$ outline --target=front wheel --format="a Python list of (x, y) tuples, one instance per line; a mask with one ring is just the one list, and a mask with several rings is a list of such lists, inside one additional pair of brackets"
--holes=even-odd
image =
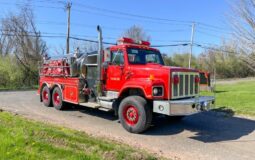
[(54, 108), (58, 110), (63, 110), (64, 108), (63, 103), (64, 105), (62, 93), (59, 87), (55, 87), (52, 93), (52, 97), (53, 103)]
[(122, 125), (128, 132), (135, 133), (140, 133), (148, 129), (151, 124), (152, 118), (152, 111), (151, 107), (143, 97), (137, 96), (130, 96), (126, 98), (122, 100), (122, 101), (120, 104), (118, 114)]

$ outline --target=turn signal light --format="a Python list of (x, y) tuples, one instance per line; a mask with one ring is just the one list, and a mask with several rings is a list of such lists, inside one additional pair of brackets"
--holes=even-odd
[(175, 75), (173, 78), (173, 82), (176, 86), (179, 82), (179, 78), (178, 75)]

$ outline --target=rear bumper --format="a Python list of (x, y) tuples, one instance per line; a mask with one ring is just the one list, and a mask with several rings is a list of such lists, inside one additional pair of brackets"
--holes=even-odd
[(190, 98), (178, 100), (169, 100), (171, 101), (163, 100), (157, 100), (153, 101), (153, 112), (162, 114), (167, 115), (178, 116), (185, 115), (189, 115), (203, 111), (205, 111), (209, 110), (213, 107), (215, 100), (216, 99), (212, 96), (200, 96), (202, 97)]

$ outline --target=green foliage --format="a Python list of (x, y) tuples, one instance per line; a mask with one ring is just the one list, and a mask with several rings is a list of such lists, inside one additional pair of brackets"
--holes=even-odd
[(19, 66), (20, 65), (17, 65), (16, 61), (13, 57), (9, 56), (4, 57), (0, 56), (0, 88), (13, 88), (22, 87), (23, 85), (22, 79), (24, 78), (23, 72)]
[(0, 146), (0, 159), (14, 159), (12, 160), (29, 159), (41, 160), (49, 159), (66, 159), (70, 160), (85, 159), (97, 160), (106, 159), (121, 159), (119, 160), (126, 159), (130, 160), (141, 159), (156, 159), (156, 158), (140, 150), (133, 149), (128, 146), (107, 140), (103, 140), (96, 138), (90, 136), (84, 133), (64, 128), (57, 127), (37, 122), (33, 122), (20, 117), (9, 114), (10, 113), (0, 112)]
[[(1, 41), (0, 42), (0, 89), (14, 89), (34, 86), (38, 81), (38, 61), (41, 61), (43, 55), (45, 55), (47, 48), (46, 43), (40, 38), (40, 32), (36, 28), (33, 11), (29, 6), (22, 6), (16, 13), (11, 13), (7, 15), (1, 19), (1, 27), (4, 33), (0, 37)], [(23, 36), (26, 35), (31, 35), (31, 34), (35, 36)], [(9, 36), (10, 33), (13, 36)]]
[(200, 61), (199, 62), (200, 68), (210, 71), (212, 74), (214, 71), (214, 69), (216, 69), (217, 77), (220, 78), (232, 78), (236, 77), (240, 78), (250, 76), (254, 76), (255, 74), (241, 59), (240, 54), (232, 48), (226, 45), (223, 49), (228, 50), (228, 52), (214, 51), (208, 51), (204, 53), (199, 56)]
[[(165, 65), (172, 66), (184, 67), (188, 67), (189, 61), (189, 55), (190, 57), (189, 53), (176, 53), (171, 56), (167, 56), (167, 54), (162, 54), (163, 56), (164, 62), (165, 60)], [(191, 67), (194, 68), (198, 68), (197, 58), (194, 56), (192, 56), (191, 61)]]
[[(224, 43), (219, 47), (215, 48), (211, 50), (206, 50), (202, 53), (196, 57), (192, 55), (191, 62), (191, 67), (197, 69), (205, 71), (209, 71), (212, 75), (216, 70), (216, 77), (219, 78), (240, 78), (249, 77), (255, 76), (255, 72), (247, 65), (247, 63), (242, 60), (242, 55), (243, 55), (242, 51), (238, 50), (235, 43), (227, 42), (229, 43)], [(189, 54), (187, 53), (176, 53), (171, 56), (167, 56), (167, 54), (162, 54), (166, 65), (185, 67), (188, 67), (189, 58)]]

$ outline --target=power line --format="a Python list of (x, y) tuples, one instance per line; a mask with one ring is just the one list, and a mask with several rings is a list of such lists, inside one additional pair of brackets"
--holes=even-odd
[[(87, 39), (75, 37), (70, 37), (70, 39), (72, 39), (76, 40), (89, 42), (98, 43), (98, 41), (94, 40)], [(116, 45), (116, 43), (106, 42), (101, 42), (104, 44)]]
[[(188, 21), (171, 19), (155, 17), (129, 13), (113, 10), (102, 8), (97, 7), (89, 5), (86, 5), (82, 3), (74, 3), (78, 5), (78, 7), (82, 7), (83, 9), (84, 10), (74, 9), (73, 8), (74, 11), (79, 12), (84, 12), (96, 14), (102, 16), (104, 16), (121, 19), (122, 21), (123, 17), (115, 16), (114, 16), (111, 14), (119, 15), (136, 18), (137, 21), (137, 17), (139, 19), (152, 20), (154, 20), (149, 22), (153, 23), (167, 24), (178, 25), (185, 25), (192, 26), (190, 25), (194, 22), (200, 26), (201, 26), (212, 29), (217, 30), (225, 31), (229, 29), (225, 28), (224, 28), (209, 24), (203, 22), (193, 21)], [(23, 5), (25, 4), (29, 6), (36, 7), (50, 8), (57, 9), (64, 9), (61, 7), (50, 6), (36, 5), (32, 5), (25, 3), (23, 4), (19, 3), (15, 3), (18, 5)], [(48, 1), (48, 2), (61, 4), (66, 3), (63, 1), (57, 0), (59, 1)], [(10, 5), (12, 3), (1, 2), (2, 4), (6, 4)], [(132, 19), (128, 18), (124, 18), (126, 20), (134, 20)], [(41, 0), (36, 2), (47, 2)], [(102, 13), (95, 13), (95, 11), (100, 12), (104, 12)], [(107, 15), (104, 13), (109, 13), (112, 15)], [(162, 23), (162, 21), (165, 22), (171, 22), (169, 23)], [(92, 10), (93, 12), (90, 11)]]
[(81, 6), (87, 8), (85, 9), (97, 10), (103, 12), (113, 13), (115, 14), (122, 15), (126, 16), (139, 18), (153, 20), (161, 21), (174, 22), (186, 24), (190, 24), (193, 22), (189, 21), (186, 21), (176, 20), (163, 18), (148, 16), (141, 15), (129, 13), (118, 11), (102, 8), (97, 7), (83, 4), (81, 3), (76, 3), (80, 8)]
[(230, 40), (231, 39), (224, 37), (226, 36), (221, 36), (213, 34), (207, 33), (199, 30), (196, 32), (207, 36), (214, 37), (222, 39), (226, 39)]
[(210, 50), (212, 50), (220, 52), (230, 53), (239, 54), (236, 52), (230, 51), (216, 48), (203, 45), (199, 44), (193, 44), (196, 45), (198, 47)]
[(217, 28), (211, 28), (203, 26), (199, 26), (199, 29), (205, 31), (210, 31), (218, 33), (225, 34), (233, 35), (233, 32), (226, 31), (215, 29)]
[(0, 2), (0, 4), (5, 5), (14, 5), (23, 6), (24, 5), (32, 7), (46, 8), (51, 9), (63, 9), (63, 7), (49, 6), (40, 5), (36, 5), (24, 3), (23, 4), (21, 3), (14, 3), (16, 4), (5, 2)]
[(220, 30), (224, 31), (229, 29), (225, 28), (213, 25), (201, 22), (197, 22), (198, 25), (200, 25), (204, 26), (208, 28), (219, 30)]
[[(37, 37), (56, 38), (66, 38), (66, 36), (60, 36), (44, 35), (37, 35), (21, 34), (7, 34), (1, 33), (0, 35), (9, 36), (14, 36)], [(212, 47), (203, 45), (202, 44), (194, 43), (192, 44), (196, 46), (197, 47), (203, 48), (205, 49), (212, 50), (220, 52), (232, 53), (237, 54), (237, 52), (229, 51)], [(152, 45), (151, 47), (159, 48), (164, 47), (170, 47), (183, 46), (187, 46), (191, 44), (189, 43), (179, 43), (175, 44), (171, 44), (157, 45)], [(90, 42), (97, 43), (99, 42), (95, 40), (87, 39), (83, 38), (75, 37), (70, 36), (70, 39), (76, 40)], [(113, 45), (117, 45), (116, 43), (108, 42), (103, 42), (104, 44)]]
[[(145, 28), (144, 30), (149, 32), (160, 33), (165, 33), (182, 32), (188, 30), (186, 29), (180, 29), (164, 30), (160, 30), (150, 29)], [(66, 27), (66, 23), (64, 22), (60, 22), (44, 21), (39, 21), (41, 22), (36, 22), (40, 24), (55, 25), (63, 26), (65, 25)], [(93, 28), (93, 30), (96, 26), (97, 25), (92, 25), (77, 23), (73, 23), (71, 24), (75, 26), (75, 27), (79, 27), (83, 28), (84, 27), (89, 28)], [(107, 26), (103, 26), (103, 28), (107, 30), (120, 31), (124, 31), (127, 29), (125, 28), (113, 27)]]
[(169, 22), (173, 22), (181, 24), (190, 25), (195, 22), (196, 24), (204, 26), (208, 28), (216, 29), (221, 30), (226, 30), (228, 29), (224, 28), (209, 24), (203, 22), (189, 21), (179, 20), (163, 18), (148, 16), (141, 15), (129, 13), (113, 10), (102, 8), (97, 7), (89, 5), (87, 5), (80, 3), (76, 3), (79, 7), (83, 7), (87, 9), (94, 10), (92, 11), (96, 10), (105, 13), (105, 12), (109, 13), (113, 14), (112, 13), (120, 15), (124, 15), (125, 16), (138, 18), (151, 20), (162, 21)]
[(153, 45), (150, 47), (156, 47), (158, 48), (163, 47), (170, 47), (183, 46), (187, 46), (191, 43), (181, 43), (177, 44), (171, 44), (157, 45)]
[(67, 36), (62, 36), (58, 35), (60, 36), (48, 35), (39, 35), (25, 34), (16, 34), (4, 33), (0, 33), (1, 36), (17, 36), (32, 37), (38, 37), (53, 38), (64, 38)]

